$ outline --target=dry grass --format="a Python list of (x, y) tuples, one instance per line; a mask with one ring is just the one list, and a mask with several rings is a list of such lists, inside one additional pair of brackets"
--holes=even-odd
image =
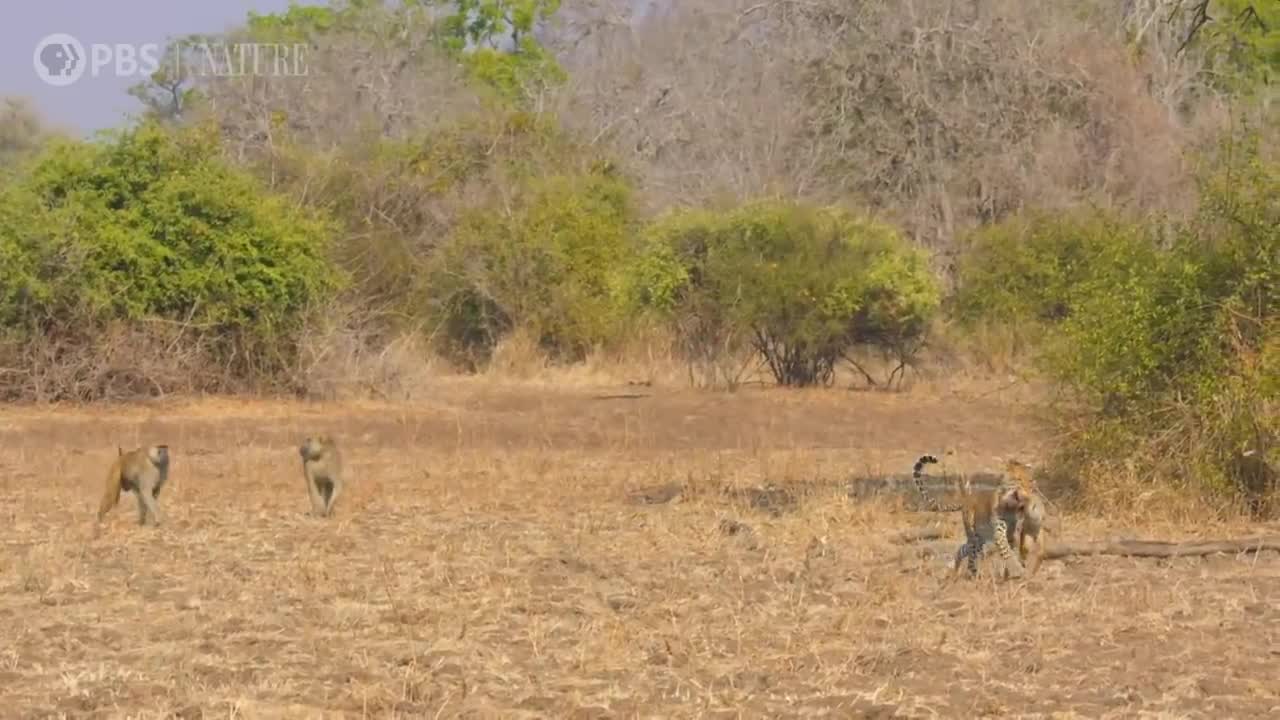
[[(636, 389), (439, 380), (428, 401), (408, 405), (199, 402), (121, 408), (7, 409), (0, 416), (0, 515), (4, 523), (0, 578), (0, 707), (5, 717), (937, 717), (1261, 717), (1280, 708), (1273, 670), (1280, 659), (1280, 565), (1275, 554), (1162, 562), (1113, 558), (1050, 562), (1029, 582), (944, 582), (946, 557), (890, 562), (903, 551), (883, 537), (905, 527), (937, 521), (959, 536), (954, 518), (907, 513), (896, 500), (851, 501), (844, 488), (851, 473), (902, 472), (920, 451), (954, 447), (951, 469), (985, 469), (1007, 454), (1035, 457), (1041, 444), (1019, 407), (992, 398), (821, 391), (682, 392), (645, 388), (645, 399), (594, 399)], [(95, 539), (90, 508), (115, 446), (162, 441), (174, 449), (174, 474), (162, 498), (167, 524), (139, 529), (128, 495)], [(295, 447), (303, 435), (326, 429), (344, 440), (351, 484), (333, 519), (309, 518)], [(1105, 528), (1086, 518), (1067, 517), (1063, 534), (1073, 539), (1117, 533), (1176, 538), (1169, 527)]]

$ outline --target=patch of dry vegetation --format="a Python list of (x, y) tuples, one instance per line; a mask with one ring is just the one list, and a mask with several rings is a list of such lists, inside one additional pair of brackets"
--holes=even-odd
[[(988, 469), (1010, 453), (1034, 459), (1044, 443), (1017, 406), (999, 400), (821, 391), (702, 393), (644, 389), (642, 398), (600, 400), (620, 389), (582, 384), (578, 388), (439, 380), (430, 399), (412, 404), (309, 404), (210, 400), (100, 409), (10, 408), (0, 418), (0, 513), (5, 525), (0, 581), (0, 704), (17, 714), (87, 717), (410, 717), (1001, 716), (1266, 715), (1280, 703), (1269, 670), (1280, 651), (1280, 567), (1275, 554), (1170, 561), (1101, 558), (1049, 562), (1027, 583), (944, 582), (949, 557), (915, 557), (890, 541), (898, 530), (931, 522), (960, 543), (955, 518), (905, 512), (895, 497), (851, 499), (850, 476), (904, 472), (920, 450), (955, 447), (948, 471)], [(101, 537), (91, 535), (91, 506), (113, 447), (163, 440), (174, 449), (174, 474), (162, 500), (168, 524), (154, 531), (137, 528), (127, 501), (110, 516)], [(345, 444), (350, 484), (331, 522), (309, 518), (295, 448), (300, 436), (331, 431)], [(1068, 514), (1060, 537), (1083, 539), (1117, 534), (1177, 537), (1198, 531), (1148, 518), (1115, 526)]]

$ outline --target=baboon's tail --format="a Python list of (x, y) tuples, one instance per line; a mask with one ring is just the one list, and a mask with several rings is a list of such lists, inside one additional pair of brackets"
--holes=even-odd
[(924, 499), (930, 510), (937, 512), (946, 512), (955, 511), (961, 508), (959, 504), (947, 506), (941, 505), (926, 489), (921, 480), (922, 471), (925, 464), (938, 464), (938, 459), (933, 454), (924, 454), (914, 463), (912, 476), (916, 489)]
[(113, 462), (108, 474), (97, 517), (100, 522), (108, 511), (114, 508), (118, 502), (121, 491), (121, 485), (123, 465), (119, 455), (117, 460)]

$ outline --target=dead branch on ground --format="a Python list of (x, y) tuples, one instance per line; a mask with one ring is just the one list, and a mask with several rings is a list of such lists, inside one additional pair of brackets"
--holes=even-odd
[(1267, 550), (1280, 551), (1280, 535), (1249, 538), (1204, 541), (1172, 542), (1130, 539), (1096, 542), (1053, 544), (1046, 548), (1045, 559), (1057, 559), (1074, 556), (1114, 555), (1118, 556), (1160, 558), (1205, 556), (1220, 553), (1234, 554)]
[[(1154, 558), (1197, 557), (1220, 553), (1231, 554), (1258, 552), (1266, 550), (1280, 551), (1280, 535), (1268, 535), (1249, 538), (1181, 542), (1129, 539), (1074, 543), (1051, 543), (1046, 547), (1043, 560), (1103, 555)], [(931, 527), (918, 527), (901, 531), (891, 538), (893, 543), (906, 544), (929, 541), (909, 550), (905, 550), (889, 561), (898, 562), (910, 557), (925, 557), (950, 555), (959, 539), (946, 540), (944, 531)]]

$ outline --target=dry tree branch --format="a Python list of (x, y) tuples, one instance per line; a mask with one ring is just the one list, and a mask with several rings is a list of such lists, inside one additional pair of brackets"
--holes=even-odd
[[(1184, 37), (1175, 54), (1180, 54), (1185, 50), (1204, 26), (1213, 20), (1208, 14), (1208, 7), (1211, 0), (1196, 0), (1191, 7), (1192, 17), (1191, 23)], [(1181, 1), (1175, 6), (1174, 15), (1180, 9)]]
[(1176, 542), (1130, 539), (1095, 542), (1056, 544), (1048, 546), (1045, 553), (1045, 559), (1059, 559), (1067, 557), (1107, 555), (1131, 557), (1164, 558), (1205, 556), (1219, 553), (1238, 554), (1267, 550), (1280, 551), (1280, 535), (1205, 541)]
[[(1222, 553), (1227, 554), (1255, 553), (1263, 551), (1280, 551), (1280, 535), (1268, 535), (1256, 537), (1184, 542), (1131, 539), (1073, 543), (1049, 543), (1042, 559), (1056, 560), (1072, 557), (1112, 556), (1152, 558), (1200, 557)], [(946, 555), (954, 550), (956, 540), (943, 540), (944, 533), (936, 528), (922, 527), (902, 531), (891, 538), (894, 543), (908, 544), (925, 540), (934, 541), (913, 550), (904, 551), (888, 561), (898, 562), (908, 557)]]

